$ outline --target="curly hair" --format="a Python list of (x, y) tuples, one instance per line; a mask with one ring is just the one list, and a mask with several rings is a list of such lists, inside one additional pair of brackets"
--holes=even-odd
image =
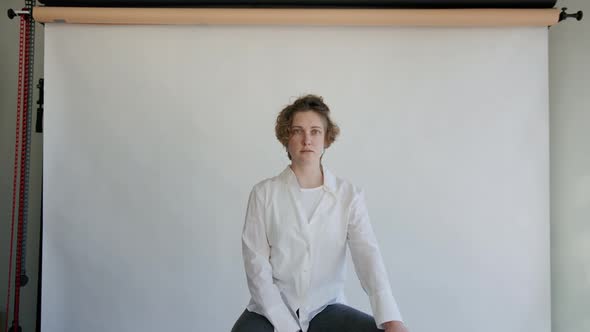
[[(309, 94), (304, 96), (300, 97), (291, 104), (285, 107), (277, 116), (275, 128), (275, 134), (280, 143), (286, 148), (291, 136), (291, 127), (294, 116), (297, 112), (313, 111), (319, 115), (323, 119), (325, 127), (325, 148), (328, 148), (336, 139), (340, 132), (339, 127), (330, 119), (330, 109), (324, 102), (322, 97), (313, 94)], [(288, 159), (291, 159), (290, 154)]]

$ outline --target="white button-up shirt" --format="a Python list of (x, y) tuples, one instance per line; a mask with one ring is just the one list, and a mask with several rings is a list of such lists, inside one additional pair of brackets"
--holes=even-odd
[[(346, 248), (349, 247), (357, 275), (363, 288), (369, 297), (373, 315), (379, 329), (385, 321), (403, 320), (392, 293), (387, 274), (369, 218), (362, 191), (348, 182), (334, 176), (324, 167), (324, 194), (312, 217), (308, 219), (296, 195), (299, 186), (296, 176), (288, 166), (280, 175), (263, 181), (255, 185), (249, 198), (242, 238), (243, 257), (251, 299), (247, 307), (249, 311), (264, 315), (273, 325), (276, 332), (307, 332), (311, 319), (328, 305), (336, 303), (345, 303), (343, 291), (346, 267)], [(294, 313), (299, 309), (299, 317)]]

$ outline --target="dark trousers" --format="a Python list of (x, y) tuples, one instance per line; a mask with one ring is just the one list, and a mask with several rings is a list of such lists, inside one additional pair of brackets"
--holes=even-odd
[[(379, 332), (384, 330), (377, 329), (375, 321), (373, 317), (365, 313), (343, 304), (334, 304), (328, 306), (311, 320), (309, 327), (308, 332)], [(231, 332), (273, 332), (274, 328), (270, 322), (264, 316), (245, 310), (233, 326)]]

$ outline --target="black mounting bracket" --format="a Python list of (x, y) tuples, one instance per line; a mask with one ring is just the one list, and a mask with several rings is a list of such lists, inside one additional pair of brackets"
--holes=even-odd
[(576, 13), (569, 14), (565, 11), (569, 8), (563, 7), (561, 12), (559, 16), (559, 20), (560, 22), (567, 19), (571, 17), (576, 19), (577, 21), (581, 21), (583, 17), (583, 12), (581, 11), (579, 11)]

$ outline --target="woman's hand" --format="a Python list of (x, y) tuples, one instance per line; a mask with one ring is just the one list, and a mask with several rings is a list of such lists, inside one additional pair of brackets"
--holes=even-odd
[(390, 321), (383, 324), (385, 329), (385, 332), (409, 332), (409, 331), (401, 321)]

